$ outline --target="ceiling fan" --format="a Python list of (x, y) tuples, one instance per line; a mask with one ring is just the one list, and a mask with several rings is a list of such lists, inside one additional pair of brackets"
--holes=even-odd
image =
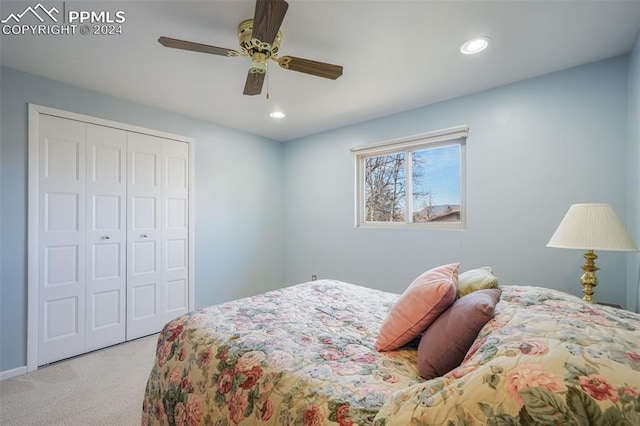
[(240, 47), (240, 51), (166, 37), (159, 37), (158, 42), (166, 47), (230, 57), (247, 56), (252, 59), (252, 66), (248, 73), (243, 93), (245, 95), (256, 95), (261, 93), (267, 66), (267, 61), (271, 59), (278, 63), (280, 67), (287, 69), (334, 80), (341, 76), (343, 71), (342, 66), (289, 56), (278, 56), (282, 36), (280, 28), (289, 5), (285, 0), (256, 0), (254, 18), (241, 22), (238, 27), (238, 35)]

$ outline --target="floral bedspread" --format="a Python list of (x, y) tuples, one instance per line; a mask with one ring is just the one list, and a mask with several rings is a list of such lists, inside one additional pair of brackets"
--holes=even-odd
[(443, 377), (424, 382), (394, 394), (380, 411), (374, 421), (376, 425), (576, 425), (640, 425), (640, 315), (623, 310), (585, 303), (575, 297), (553, 290), (531, 287), (504, 286), (497, 314), (481, 331), (461, 366)]
[(381, 323), (399, 295), (329, 280), (319, 280), (202, 309), (182, 316), (167, 324), (159, 336), (156, 360), (148, 381), (143, 404), (142, 424), (211, 425), (312, 425), (337, 424), (344, 426), (371, 424), (376, 414), (393, 393), (423, 382), (417, 373), (415, 348), (386, 353), (376, 353), (374, 346)]
[(534, 287), (504, 286), (496, 315), (481, 331), (461, 366), (443, 377), (425, 381), (419, 377), (416, 365), (416, 345), (381, 354), (373, 349), (382, 321), (399, 295), (329, 280), (320, 280), (206, 308), (184, 315), (167, 324), (159, 337), (155, 364), (149, 378), (143, 403), (142, 424), (197, 425), (377, 425), (640, 425), (640, 315), (623, 310), (585, 303), (578, 298), (553, 290)]

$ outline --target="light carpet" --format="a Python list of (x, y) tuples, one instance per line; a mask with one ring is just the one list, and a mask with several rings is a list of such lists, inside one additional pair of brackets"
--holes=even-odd
[(6, 380), (0, 381), (0, 425), (140, 425), (142, 402), (147, 379), (153, 365), (157, 335), (153, 335), (80, 356), (41, 368), (36, 371)]

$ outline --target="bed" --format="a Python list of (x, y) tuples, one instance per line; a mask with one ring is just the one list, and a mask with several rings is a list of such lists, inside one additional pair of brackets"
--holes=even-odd
[(460, 365), (443, 375), (426, 381), (416, 367), (421, 336), (396, 349), (383, 352), (375, 349), (383, 322), (402, 296), (333, 280), (317, 280), (194, 311), (167, 323), (158, 339), (156, 359), (145, 390), (141, 424), (212, 425), (392, 425), (551, 424), (640, 425), (640, 315), (611, 307), (588, 304), (574, 296), (541, 287), (503, 286), (494, 313), (478, 333)]

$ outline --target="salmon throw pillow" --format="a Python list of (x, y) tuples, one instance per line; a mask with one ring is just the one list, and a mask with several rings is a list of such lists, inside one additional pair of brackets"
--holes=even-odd
[(388, 351), (396, 349), (408, 343), (424, 332), (431, 323), (454, 302), (457, 294), (458, 263), (453, 263), (434, 268), (424, 273), (415, 279), (400, 297), (389, 312), (382, 325), (376, 343), (376, 350), (381, 351)]

